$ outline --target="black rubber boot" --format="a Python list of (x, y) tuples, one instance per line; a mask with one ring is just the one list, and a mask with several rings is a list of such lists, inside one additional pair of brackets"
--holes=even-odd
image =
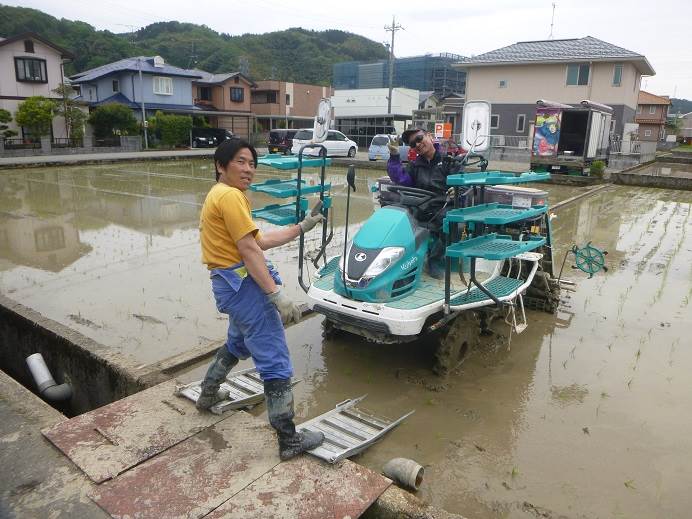
[(196, 403), (197, 410), (208, 410), (216, 403), (227, 398), (228, 392), (218, 390), (233, 367), (238, 363), (238, 359), (228, 351), (225, 344), (217, 352), (214, 362), (210, 365), (201, 386), (201, 393)]
[(272, 379), (264, 381), (264, 387), (270, 424), (276, 430), (278, 438), (280, 460), (285, 461), (294, 457), (303, 452), (313, 449), (322, 444), (324, 437), (323, 433), (308, 431), (296, 432), (294, 421), (294, 402), (290, 379)]

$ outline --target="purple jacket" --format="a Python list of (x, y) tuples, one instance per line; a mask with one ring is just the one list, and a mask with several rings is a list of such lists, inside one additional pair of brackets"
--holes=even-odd
[[(387, 164), (387, 172), (389, 177), (395, 184), (412, 187), (418, 187), (423, 189), (434, 190), (445, 189), (444, 184), (446, 176), (441, 170), (441, 160), (439, 143), (434, 143), (435, 153), (432, 160), (428, 161), (425, 157), (418, 156), (415, 161), (406, 167), (401, 163), (400, 156), (391, 154)], [(431, 177), (438, 177), (442, 176), (431, 181)], [(438, 185), (441, 181), (442, 185)]]

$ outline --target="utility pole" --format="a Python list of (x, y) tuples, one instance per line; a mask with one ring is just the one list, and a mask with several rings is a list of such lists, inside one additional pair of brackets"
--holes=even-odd
[(384, 27), (385, 31), (392, 32), (389, 59), (388, 101), (388, 114), (391, 114), (392, 96), (393, 85), (394, 63), (394, 46), (395, 34), (397, 30), (402, 30), (405, 28), (395, 22), (395, 18), (393, 15), (392, 24), (393, 25)]
[(148, 123), (146, 119), (146, 114), (144, 100), (144, 93), (143, 78), (141, 66), (141, 57), (138, 57), (138, 67), (140, 87), (140, 100), (142, 123), (144, 131), (144, 135), (145, 149), (148, 149), (148, 128), (147, 130)]
[(195, 43), (194, 39), (191, 43), (191, 53), (189, 59), (188, 65), (188, 69), (195, 67), (196, 67), (197, 63), (197, 56), (195, 52)]

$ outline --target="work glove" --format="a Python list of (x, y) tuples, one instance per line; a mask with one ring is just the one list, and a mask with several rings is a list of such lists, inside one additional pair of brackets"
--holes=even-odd
[(305, 233), (311, 230), (319, 223), (323, 220), (323, 215), (321, 214), (321, 210), (323, 203), (321, 199), (312, 207), (310, 214), (305, 217), (299, 224), (302, 233)]
[(392, 141), (390, 138), (387, 145), (390, 155), (399, 155), (399, 147), (396, 141)]
[(293, 322), (297, 323), (301, 317), (301, 311), (298, 307), (289, 297), (284, 294), (280, 285), (279, 284), (276, 291), (267, 295), (271, 303), (275, 305), (280, 314), (283, 324), (289, 324)]

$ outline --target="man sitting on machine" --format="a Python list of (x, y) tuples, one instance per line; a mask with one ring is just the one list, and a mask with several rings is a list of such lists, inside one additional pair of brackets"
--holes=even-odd
[[(387, 172), (390, 179), (396, 184), (425, 190), (438, 195), (428, 205), (425, 211), (417, 211), (417, 219), (430, 230), (434, 238), (429, 256), (428, 269), (431, 276), (439, 278), (444, 276), (444, 244), (441, 234), (442, 221), (448, 201), (446, 199), (448, 188), (446, 184), (446, 177), (450, 174), (458, 172), (456, 166), (451, 158), (443, 157), (437, 144), (433, 142), (431, 135), (421, 128), (416, 127), (403, 131), (402, 140), (417, 151), (418, 156), (415, 161), (409, 163), (406, 167), (401, 163), (398, 146), (393, 141), (388, 144), (390, 155), (387, 165)], [(384, 199), (384, 203), (397, 203), (398, 194), (392, 193), (391, 199)]]

